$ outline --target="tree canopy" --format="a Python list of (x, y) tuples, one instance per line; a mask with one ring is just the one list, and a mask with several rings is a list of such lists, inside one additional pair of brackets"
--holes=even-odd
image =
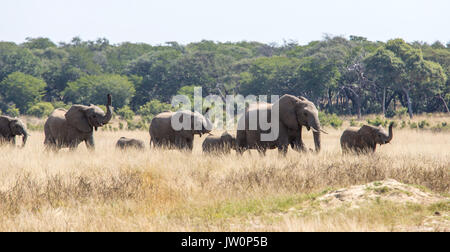
[(320, 109), (330, 113), (345, 114), (385, 113), (394, 111), (401, 106), (407, 108), (411, 116), (415, 113), (442, 111), (447, 112), (450, 99), (450, 45), (438, 41), (430, 45), (422, 42), (408, 43), (401, 39), (395, 39), (385, 42), (372, 42), (363, 37), (353, 35), (348, 38), (327, 36), (320, 40), (301, 45), (294, 41), (286, 41), (281, 45), (247, 41), (223, 43), (205, 40), (185, 45), (174, 42), (158, 45), (125, 42), (120, 44), (111, 44), (105, 37), (92, 41), (85, 41), (76, 36), (70, 42), (56, 44), (46, 37), (26, 38), (25, 43), (0, 42), (0, 109), (4, 112), (14, 105), (23, 113), (46, 114), (50, 108), (49, 104), (78, 103), (87, 104), (104, 104), (106, 92), (114, 96), (114, 106), (130, 114), (130, 109), (135, 113), (153, 113), (167, 107), (174, 95), (188, 91), (198, 86), (203, 88), (203, 95), (213, 94), (222, 96), (228, 94), (259, 95), (286, 94), (301, 95), (313, 101)]

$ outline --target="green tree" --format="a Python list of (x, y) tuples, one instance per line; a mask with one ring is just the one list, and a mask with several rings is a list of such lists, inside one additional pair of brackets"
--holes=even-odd
[(23, 113), (27, 112), (30, 107), (37, 103), (41, 101), (42, 97), (44, 96), (46, 84), (44, 81), (33, 76), (18, 72), (16, 72), (11, 74), (0, 83), (0, 91), (4, 96), (4, 102), (8, 103), (11, 102), (15, 104), (22, 114)]
[(31, 75), (36, 77), (40, 77), (42, 70), (41, 63), (38, 57), (37, 57), (28, 49), (19, 47), (13, 43), (4, 42), (0, 42), (0, 82), (10, 74), (14, 72), (20, 72)]
[(29, 49), (42, 49), (52, 48), (56, 47), (56, 43), (55, 45), (50, 39), (41, 37), (35, 38), (26, 37), (26, 42), (23, 43), (22, 46)]
[(48, 102), (39, 102), (31, 107), (27, 112), (28, 115), (32, 115), (41, 118), (49, 115), (53, 112), (54, 108), (52, 104)]
[(74, 104), (104, 104), (106, 101), (106, 94), (111, 94), (113, 98), (113, 106), (120, 108), (129, 104), (135, 92), (133, 85), (126, 77), (118, 75), (110, 75), (106, 74), (104, 75), (95, 75), (85, 76), (75, 81), (69, 83), (67, 87), (63, 92), (65, 103), (70, 102)]

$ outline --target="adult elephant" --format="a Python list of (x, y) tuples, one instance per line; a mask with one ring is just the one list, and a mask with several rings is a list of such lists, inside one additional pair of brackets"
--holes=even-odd
[(23, 123), (20, 119), (7, 116), (0, 116), (0, 144), (3, 143), (9, 143), (15, 145), (16, 143), (16, 136), (23, 136), (22, 142), (23, 141), (22, 147), (24, 147), (27, 141), (29, 135)]
[(367, 125), (362, 126), (361, 128), (351, 127), (345, 130), (342, 135), (340, 139), (341, 147), (344, 154), (350, 151), (354, 151), (357, 153), (370, 152), (374, 152), (376, 149), (376, 145), (378, 144), (382, 145), (388, 143), (392, 140), (393, 136), (393, 122), (389, 126), (389, 134), (380, 126), (378, 127)]
[[(204, 134), (209, 133), (212, 129), (212, 124), (208, 118), (197, 112), (184, 110), (175, 112), (169, 111), (163, 112), (159, 114), (152, 119), (149, 131), (151, 139), (150, 142), (150, 146), (159, 147), (163, 147), (171, 149), (186, 149), (192, 152), (195, 135), (200, 135), (200, 137)], [(183, 124), (186, 124), (182, 127), (177, 127)], [(207, 113), (209, 108), (204, 112)], [(173, 125), (174, 123), (178, 125)]]
[[(278, 101), (273, 104), (265, 103), (259, 103), (250, 105), (246, 110), (243, 116), (239, 119), (236, 139), (237, 149), (238, 153), (242, 153), (248, 149), (257, 149), (260, 153), (265, 154), (266, 149), (271, 149), (278, 148), (281, 153), (286, 154), (289, 145), (296, 150), (306, 150), (302, 138), (302, 127), (305, 126), (309, 132), (310, 128), (313, 132), (316, 152), (321, 149), (321, 141), (320, 136), (321, 132), (327, 133), (321, 129), (320, 123), (318, 117), (318, 110), (312, 102), (303, 97), (297, 97), (286, 94), (281, 97)], [(271, 122), (272, 111), (278, 111), (279, 115), (278, 122), (279, 127), (278, 136), (273, 140), (264, 141), (261, 134), (266, 134), (271, 130), (263, 130), (260, 124), (259, 118), (263, 113), (267, 115), (268, 121)], [(256, 128), (251, 128), (249, 118), (256, 118)]]
[(49, 148), (58, 149), (67, 147), (74, 150), (80, 143), (84, 141), (88, 149), (94, 149), (95, 147), (93, 133), (100, 127), (106, 124), (112, 119), (112, 110), (113, 112), (111, 95), (108, 93), (106, 106), (107, 110), (106, 115), (103, 110), (96, 106), (92, 105), (88, 106), (82, 105), (74, 105), (67, 111), (63, 109), (58, 109), (54, 110), (47, 120), (44, 126), (45, 136), (45, 140), (44, 144)]

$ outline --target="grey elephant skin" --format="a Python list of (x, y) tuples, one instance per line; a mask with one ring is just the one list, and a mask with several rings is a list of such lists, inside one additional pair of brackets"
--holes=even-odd
[(143, 141), (141, 140), (130, 138), (122, 137), (117, 141), (116, 146), (116, 148), (124, 150), (127, 149), (134, 149), (143, 150), (145, 147), (145, 145)]
[(236, 142), (236, 138), (227, 132), (225, 132), (220, 136), (210, 135), (206, 137), (202, 144), (202, 149), (204, 153), (229, 154), (231, 151), (231, 149), (235, 149)]
[(7, 116), (0, 116), (0, 144), (4, 143), (8, 143), (14, 145), (16, 144), (16, 136), (23, 136), (22, 143), (23, 141), (22, 147), (24, 147), (27, 141), (29, 135), (23, 123), (20, 119)]
[[(266, 103), (259, 103), (250, 105), (246, 110), (244, 114), (238, 121), (238, 128), (236, 137), (237, 149), (238, 153), (242, 153), (248, 149), (257, 149), (260, 153), (264, 154), (267, 149), (279, 148), (280, 153), (286, 154), (289, 144), (294, 150), (301, 151), (306, 150), (302, 138), (302, 126), (306, 127), (308, 130), (312, 129), (315, 143), (315, 150), (319, 151), (321, 147), (321, 132), (327, 133), (322, 130), (318, 116), (318, 110), (312, 102), (303, 97), (297, 97), (286, 94), (281, 97), (278, 101), (272, 104)], [(261, 135), (268, 132), (261, 129), (259, 118), (261, 113), (267, 113), (267, 117), (271, 118), (272, 111), (279, 110), (279, 131), (278, 138), (273, 141), (261, 141)], [(249, 124), (249, 118), (252, 113), (256, 114), (258, 119), (256, 129), (250, 129)]]
[(92, 105), (88, 106), (82, 105), (74, 105), (67, 111), (63, 109), (58, 109), (54, 110), (47, 120), (44, 126), (45, 138), (44, 144), (49, 148), (56, 150), (67, 147), (73, 149), (77, 148), (80, 143), (84, 141), (88, 149), (94, 149), (95, 147), (93, 132), (98, 129), (98, 128), (106, 124), (112, 119), (112, 110), (113, 112), (111, 95), (108, 94), (106, 106), (107, 110), (106, 115), (103, 110), (96, 106)]
[[(180, 149), (192, 151), (195, 135), (201, 135), (208, 133), (212, 130), (212, 124), (209, 119), (208, 119), (198, 112), (184, 110), (175, 112), (169, 111), (163, 112), (159, 114), (152, 119), (149, 131), (151, 139), (149, 145), (159, 148), (161, 147), (171, 149)], [(190, 118), (190, 127), (175, 130), (172, 126), (172, 119), (173, 117), (175, 122), (177, 119), (179, 123), (183, 123), (184, 118)], [(205, 113), (207, 113), (209, 109), (207, 109)]]
[(360, 128), (352, 127), (349, 128), (344, 131), (340, 139), (341, 146), (343, 153), (347, 153), (351, 151), (358, 153), (370, 152), (374, 152), (376, 149), (376, 145), (379, 144), (380, 145), (388, 143), (392, 140), (393, 136), (393, 122), (389, 126), (389, 134), (380, 126), (380, 127), (365, 125)]

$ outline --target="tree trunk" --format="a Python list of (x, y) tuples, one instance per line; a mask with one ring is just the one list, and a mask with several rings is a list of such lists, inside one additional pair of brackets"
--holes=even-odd
[(440, 93), (438, 97), (443, 103), (444, 105), (444, 107), (447, 113), (450, 113), (449, 109), (445, 100), (441, 95)]
[(408, 90), (404, 88), (403, 89), (403, 90), (405, 94), (407, 101), (408, 112), (411, 119), (413, 118), (412, 103), (411, 98), (409, 94), (409, 90)]
[(386, 114), (386, 87), (383, 87), (383, 91), (382, 104), (383, 116), (387, 115)]

